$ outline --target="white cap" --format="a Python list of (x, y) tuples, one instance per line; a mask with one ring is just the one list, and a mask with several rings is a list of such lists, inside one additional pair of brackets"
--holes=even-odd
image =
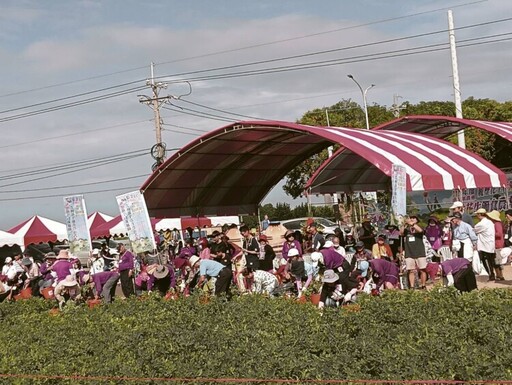
[(463, 207), (463, 203), (459, 201), (455, 201), (450, 208), (451, 209), (457, 208), (461, 208)]
[(323, 248), (329, 248), (334, 246), (333, 242), (329, 240), (328, 240), (324, 243)]
[(96, 248), (95, 247), (92, 251), (92, 255), (99, 255), (99, 250)]
[(322, 261), (323, 254), (319, 252), (313, 252), (311, 255), (311, 257), (312, 265), (316, 267), (318, 264), (321, 259)]
[(294, 248), (293, 248), (288, 251), (288, 257), (297, 256), (299, 255), (299, 253), (298, 249)]
[(5, 264), (11, 263), (12, 261), (12, 257), (7, 257), (5, 260)]

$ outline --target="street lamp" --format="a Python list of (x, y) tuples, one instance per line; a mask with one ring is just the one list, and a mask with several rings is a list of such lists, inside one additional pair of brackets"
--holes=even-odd
[(351, 74), (348, 74), (347, 77), (354, 81), (356, 83), (360, 90), (362, 94), (363, 98), (364, 109), (366, 122), (366, 128), (369, 129), (369, 121), (367, 103), (366, 97), (367, 91), (375, 86), (375, 84), (372, 84), (369, 86), (364, 90), (361, 86), (354, 78)]

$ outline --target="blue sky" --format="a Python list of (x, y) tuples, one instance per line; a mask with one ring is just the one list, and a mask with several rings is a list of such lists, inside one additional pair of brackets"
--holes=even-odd
[[(175, 74), (335, 49), (333, 53), (280, 62), (276, 65), (358, 56), (447, 42), (447, 33), (441, 33), (384, 44), (383, 41), (442, 31), (447, 27), (447, 8), (453, 9), (456, 28), (485, 22), (489, 24), (457, 31), (457, 41), (512, 32), (512, 21), (496, 22), (512, 15), (512, 3), (507, 0), (469, 1), (349, 0), (299, 1), (146, 1), (4, 1), (0, 3), (0, 85), (0, 127), (2, 134), (0, 151), (0, 229), (7, 229), (36, 213), (60, 221), (64, 219), (62, 196), (83, 192), (90, 212), (98, 210), (117, 215), (115, 196), (140, 186), (149, 173), (152, 160), (149, 154), (120, 162), (52, 176), (39, 172), (43, 168), (62, 169), (62, 165), (149, 149), (155, 140), (151, 110), (138, 102), (138, 94), (150, 94), (143, 86), (149, 74), (149, 62), (155, 62), (155, 74), (167, 82), (184, 78)], [(328, 67), (248, 77), (195, 81), (188, 101), (231, 112), (264, 118), (294, 121), (308, 110), (331, 105), (348, 97), (361, 104), (360, 90), (345, 76), (350, 72), (362, 85), (377, 84), (368, 94), (368, 102), (391, 106), (394, 93), (413, 103), (425, 100), (452, 100), (450, 56), (447, 50), (375, 61), (360, 61)], [(503, 41), (458, 49), (462, 97), (490, 98), (501, 101), (510, 100), (509, 64), (512, 58), (511, 41)], [(236, 115), (225, 115), (221, 120), (165, 110), (162, 115), (166, 125), (163, 138), (169, 148), (179, 148), (206, 132), (238, 119)], [(122, 96), (64, 109), (58, 108), (64, 103), (79, 99), (67, 99), (49, 104), (45, 102), (109, 87), (114, 91), (125, 83), (142, 88)], [(262, 203), (287, 201), (293, 206), (302, 200), (291, 201), (278, 185)], [(46, 107), (59, 107), (54, 111), (23, 118), (15, 115)], [(165, 94), (180, 95), (188, 90), (183, 84), (170, 84)], [(11, 177), (33, 172), (23, 179)], [(362, 45), (356, 49), (345, 49), (355, 45)]]

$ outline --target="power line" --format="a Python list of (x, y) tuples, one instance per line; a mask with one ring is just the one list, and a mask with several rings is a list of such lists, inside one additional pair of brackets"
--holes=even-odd
[(120, 158), (113, 160), (87, 166), (63, 172), (59, 170), (57, 173), (49, 175), (39, 177), (28, 180), (10, 183), (8, 184), (0, 185), (0, 188), (32, 182), (44, 179), (48, 179), (54, 177), (59, 177), (68, 174), (86, 170), (114, 163), (120, 162), (125, 160), (129, 160), (146, 155), (148, 154), (138, 154), (140, 155), (135, 155), (128, 157)]
[(182, 109), (167, 107), (162, 107), (167, 110), (168, 110), (182, 114), (199, 117), (223, 122), (227, 122), (231, 123), (232, 121), (233, 120), (223, 117), (219, 117), (217, 118), (210, 114), (208, 117), (206, 114), (199, 114), (187, 112)]
[(8, 190), (0, 191), (0, 194), (13, 193), (23, 193), (37, 191), (43, 191), (59, 189), (70, 188), (74, 188), (93, 185), (110, 183), (127, 180), (131, 179), (135, 179), (150, 176), (147, 174), (141, 174), (139, 175), (121, 178), (112, 179), (87, 183), (69, 185), (59, 186), (55, 186), (43, 188), (33, 188), (21, 190)]
[[(50, 171), (53, 171), (57, 169), (63, 169), (76, 166), (83, 166), (84, 164), (88, 164), (95, 163), (107, 160), (117, 159), (117, 158), (129, 156), (137, 154), (147, 154), (150, 149), (139, 149), (141, 150), (136, 150), (108, 156), (104, 157), (80, 160), (73, 162), (60, 163), (52, 164), (45, 165), (41, 168), (29, 171), (29, 172), (6, 175), (0, 178), (0, 180), (12, 179), (15, 178), (35, 174), (39, 174)], [(14, 171), (18, 171), (22, 169), (15, 170), (9, 170), (10, 172)]]
[(61, 138), (74, 136), (86, 134), (98, 131), (101, 131), (109, 129), (123, 127), (143, 123), (150, 121), (146, 119), (147, 120), (143, 120), (118, 124), (115, 125), (92, 129), (73, 133), (65, 134), (60, 135), (51, 137), (46, 137), (30, 141), (21, 142), (15, 143), (8, 145), (0, 146), (0, 149), (14, 147), (28, 144), (39, 143), (45, 141), (50, 141), (56, 139), (61, 139)]
[(226, 113), (231, 115), (238, 116), (251, 119), (261, 120), (265, 120), (265, 119), (248, 115), (240, 114), (224, 110), (206, 106), (202, 104), (189, 101), (185, 99), (181, 99), (183, 102), (204, 108), (223, 113)]
[(145, 89), (146, 88), (141, 86), (126, 90), (114, 92), (112, 93), (96, 97), (68, 103), (52, 107), (47, 108), (5, 117), (0, 119), (0, 123), (18, 119), (47, 113), (78, 106), (98, 101), (112, 98), (125, 95)]
[[(379, 52), (378, 53), (354, 56), (346, 58), (341, 58), (291, 65), (272, 67), (261, 69), (244, 71), (185, 79), (181, 81), (195, 82), (200, 81), (216, 80), (241, 77), (287, 72), (299, 70), (319, 68), (336, 65), (358, 63), (376, 60), (386, 59), (405, 56), (434, 52), (449, 49), (449, 47), (442, 47), (448, 45), (448, 43), (433, 44), (399, 50)], [(507, 41), (511, 39), (498, 39), (490, 41), (472, 44), (458, 45), (459, 48), (491, 43)], [(483, 39), (488, 37), (479, 37), (471, 40)], [(415, 52), (406, 52), (408, 51), (417, 51)], [(443, 48), (434, 48), (435, 47), (441, 47)]]
[[(286, 42), (338, 32), (346, 30), (355, 29), (366, 26), (379, 24), (413, 17), (441, 11), (451, 9), (463, 7), (488, 1), (486, 0), (479, 0), (466, 3), (419, 12), (385, 19), (378, 20), (353, 26), (351, 26), (304, 35), (247, 46), (228, 50), (214, 52), (206, 54), (157, 63), (157, 65), (162, 65), (191, 60), (207, 57), (249, 49)], [(0, 95), (1, 98), (47, 89), (53, 88), (96, 79), (139, 70), (146, 68), (146, 66), (138, 66), (105, 74), (59, 83), (6, 94)], [(135, 82), (143, 81), (143, 79)]]
[[(84, 191), (70, 192), (65, 194), (93, 194), (106, 192), (119, 191), (124, 191), (128, 190), (139, 189), (140, 186), (128, 186), (126, 187), (122, 187), (111, 189), (94, 190), (88, 191)], [(33, 196), (27, 197), (5, 198), (0, 198), (0, 201), (14, 201), (27, 200), (36, 199), (51, 198), (58, 197), (62, 198), (64, 196), (61, 194), (51, 194), (53, 195), (49, 195)]]
[(107, 87), (95, 90), (85, 92), (69, 96), (59, 98), (47, 101), (36, 103), (29, 105), (0, 111), (0, 114), (6, 113), (28, 108), (35, 107), (43, 105), (62, 101), (89, 95), (96, 93), (126, 86), (127, 85), (131, 85), (135, 83), (135, 81), (132, 82), (124, 83), (119, 85)]
[[(180, 77), (178, 76), (192, 75), (207, 72), (246, 67), (256, 65), (265, 64), (288, 60), (332, 53), (374, 46), (383, 44), (394, 43), (401, 41), (414, 39), (448, 32), (448, 29), (442, 29), (440, 30), (396, 38), (360, 44), (339, 48), (312, 52), (278, 58), (257, 61), (213, 68), (202, 70), (191, 71), (159, 77), (159, 78)], [(492, 21), (473, 24), (456, 28), (456, 30), (460, 30), (484, 26), (491, 24), (499, 23), (512, 20), (512, 18), (506, 18)], [(174, 82), (180, 82), (180, 80)]]
[[(402, 50), (388, 51), (384, 51), (377, 54), (365, 55), (360, 55), (347, 58), (342, 58), (292, 65), (237, 72), (203, 76), (192, 78), (176, 80), (170, 83), (181, 83), (185, 81), (197, 81), (214, 80), (257, 75), (279, 72), (290, 71), (298, 69), (307, 69), (323, 67), (322, 63), (333, 63), (329, 65), (335, 65), (353, 63), (357, 58), (362, 59), (370, 56), (383, 55), (388, 55), (383, 58), (399, 57), (404, 55), (399, 55), (393, 56), (392, 53), (417, 50), (435, 46), (435, 44), (409, 48)], [(446, 29), (422, 34), (414, 35), (393, 39), (330, 50), (313, 52), (305, 54), (254, 62), (203, 70), (165, 76), (160, 78), (164, 78), (183, 75), (217, 71), (224, 69), (230, 69), (299, 58), (357, 48), (366, 47), (379, 44), (383, 44), (441, 33), (445, 33)], [(67, 108), (73, 107), (85, 104), (123, 95), (144, 89), (146, 87), (137, 87), (83, 100), (73, 102), (62, 105), (6, 117), (0, 119), (0, 123), (3, 122)], [(458, 29), (472, 28), (480, 26), (512, 20), (512, 18), (507, 18), (493, 21), (485, 22), (457, 28)], [(71, 96), (61, 99), (67, 99), (77, 97), (75, 96)], [(84, 94), (96, 92), (94, 90)], [(436, 45), (442, 45), (447, 43), (440, 43)], [(108, 88), (110, 89), (118, 86), (113, 86)], [(22, 109), (26, 107), (20, 107), (16, 109)], [(476, 39), (483, 39), (482, 36)], [(44, 102), (37, 105), (46, 103)]]

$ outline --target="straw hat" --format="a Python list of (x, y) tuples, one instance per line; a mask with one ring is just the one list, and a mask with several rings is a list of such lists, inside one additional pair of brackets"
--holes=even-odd
[(161, 279), (166, 277), (169, 273), (169, 270), (167, 266), (161, 265), (159, 267), (158, 265), (153, 273), (153, 276), (157, 279)]
[(494, 210), (492, 211), (487, 213), (487, 216), (492, 220), (496, 222), (501, 221), (500, 213), (496, 210)]
[(62, 285), (68, 287), (72, 287), (78, 285), (78, 284), (75, 277), (72, 275), (68, 275), (64, 280), (59, 283)]
[(198, 256), (194, 255), (190, 257), (189, 262), (191, 267), (195, 266), (193, 265), (196, 264), (199, 260), (200, 262), (200, 258)]
[(475, 211), (473, 215), (474, 215), (483, 214), (481, 215), (487, 214), (487, 212), (485, 208), (480, 208), (476, 211)]
[(338, 281), (339, 277), (338, 274), (335, 273), (334, 270), (326, 270), (324, 273), (323, 278), (323, 282), (326, 283), (333, 283), (337, 281)]
[(56, 258), (59, 259), (67, 259), (65, 260), (69, 259), (69, 252), (66, 250), (60, 250), (59, 253)]

